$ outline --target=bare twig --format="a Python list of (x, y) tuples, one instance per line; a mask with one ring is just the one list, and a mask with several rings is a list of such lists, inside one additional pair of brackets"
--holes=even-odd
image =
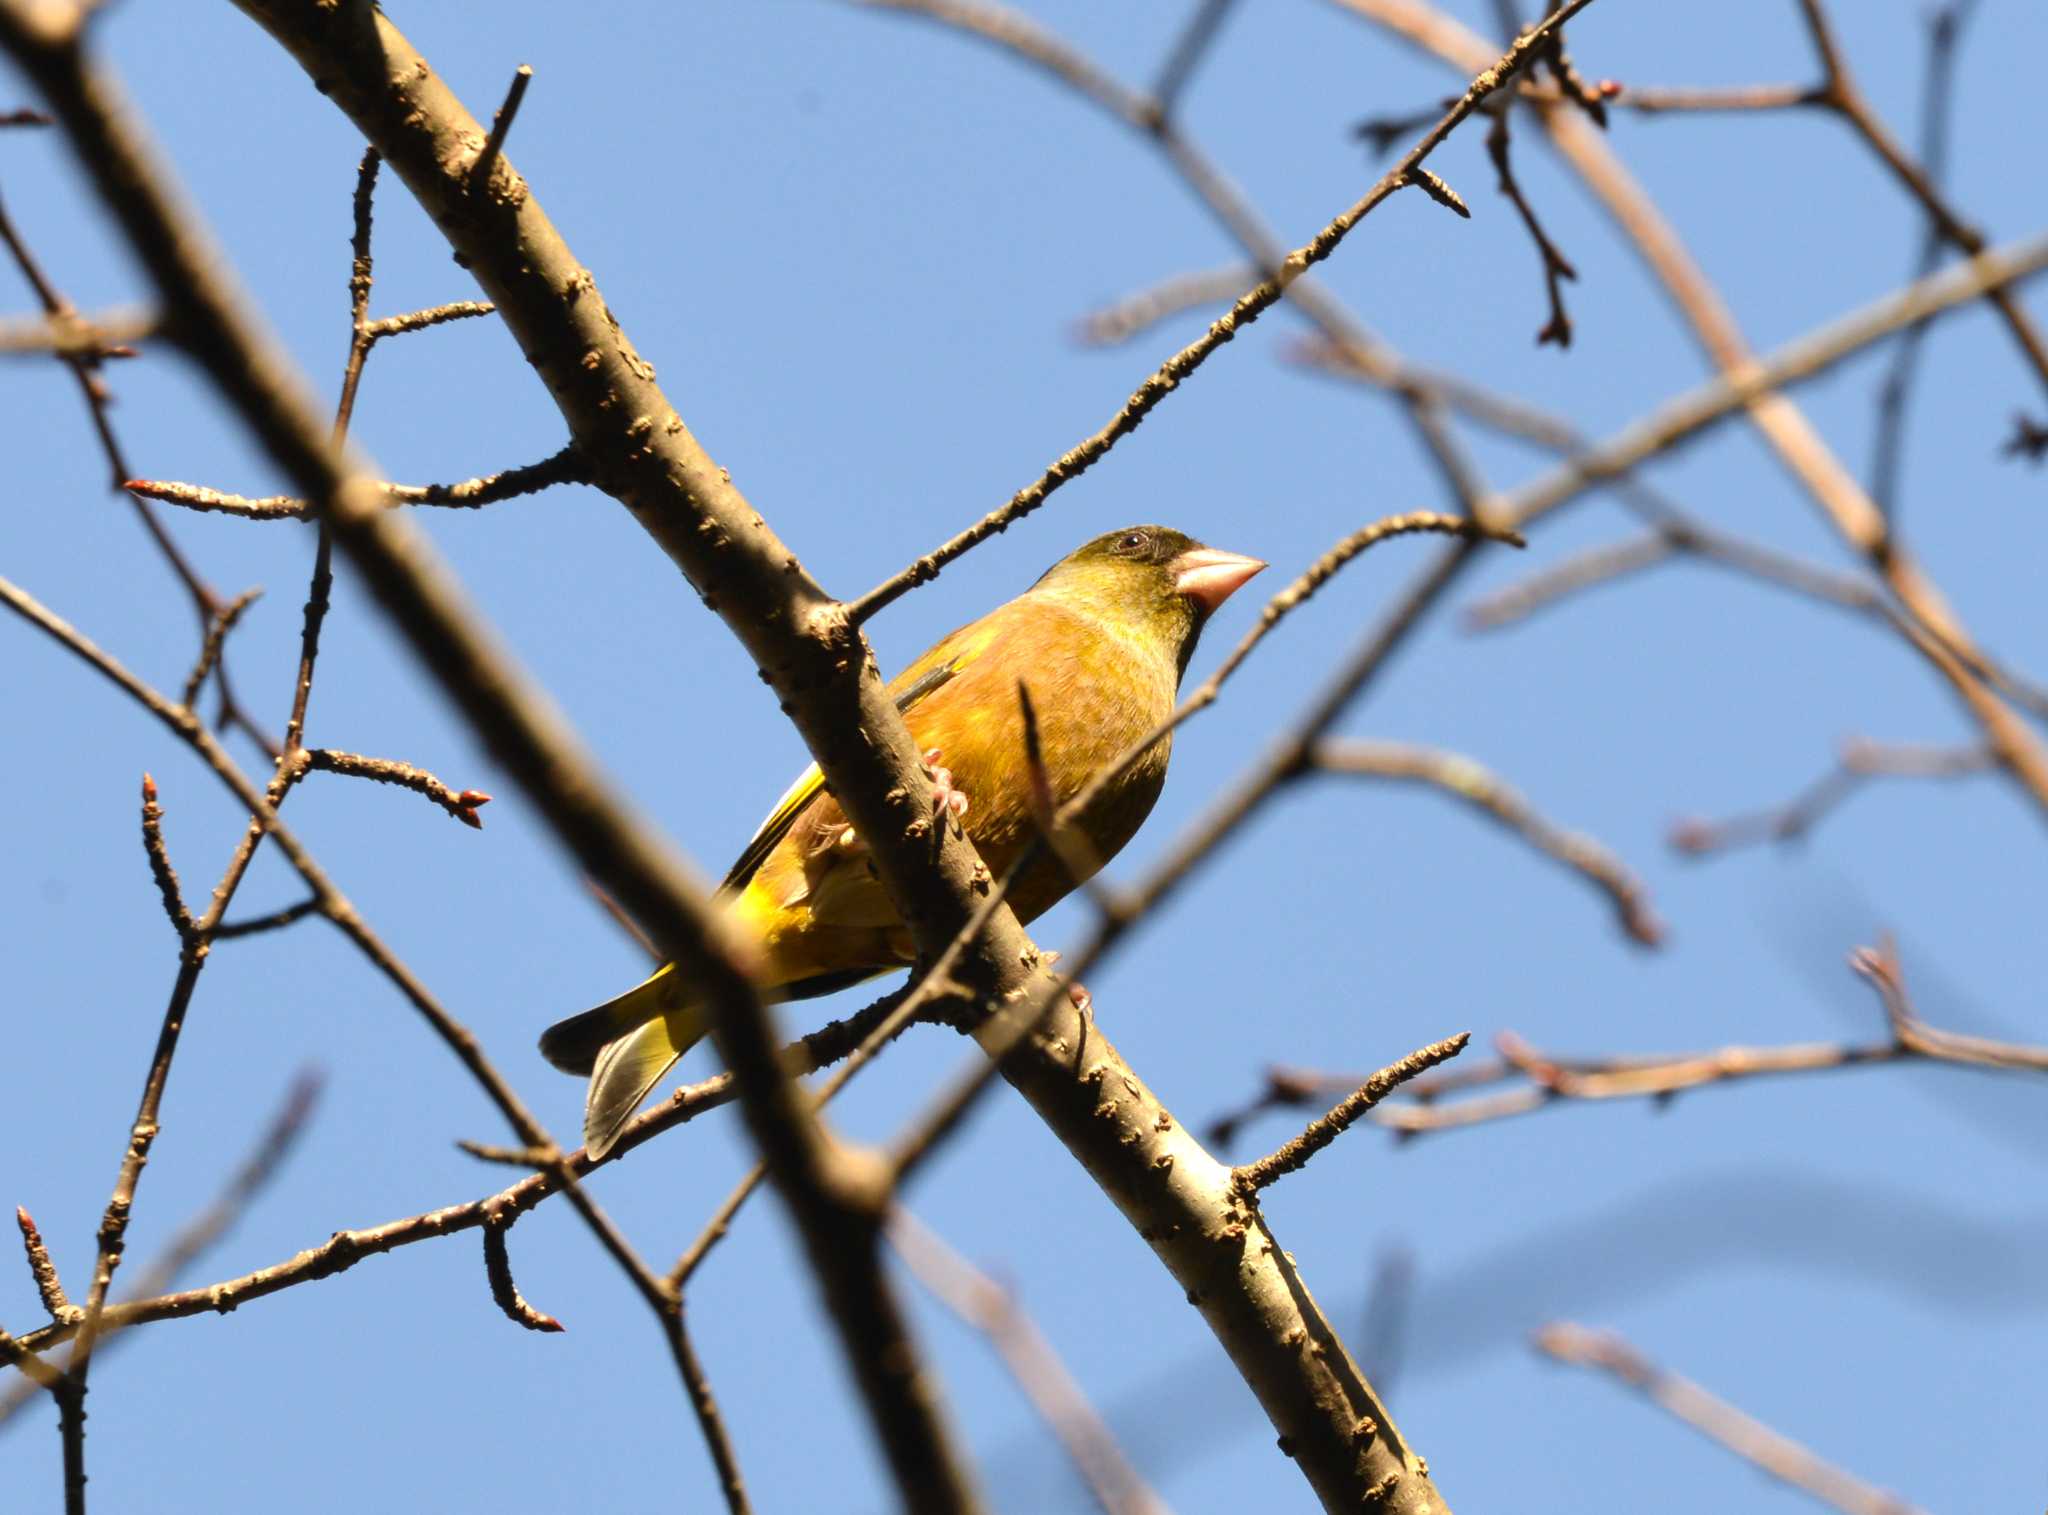
[(62, 1373), (33, 1352), (25, 1348), (9, 1333), (0, 1329), (0, 1366), (11, 1366), (19, 1369), (32, 1387), (22, 1396), (25, 1403), (37, 1390), (54, 1391), (63, 1383)]
[[(1897, 520), (1899, 468), (1905, 437), (1906, 407), (1929, 325), (1925, 320), (1906, 329), (1895, 345), (1878, 398), (1870, 492), (1874, 504), (1895, 529)], [(1938, 190), (1946, 177), (1954, 68), (1961, 32), (1974, 8), (1975, 0), (1952, 0), (1928, 15), (1929, 39), (1922, 103), (1921, 165), (1929, 183)], [(1924, 277), (1938, 266), (1943, 241), (1940, 228), (1929, 222), (1911, 276)]]
[(1896, 1042), (1904, 1052), (1934, 1060), (2011, 1071), (2048, 1072), (2048, 1051), (1934, 1028), (1921, 1019), (1907, 994), (1895, 943), (1887, 933), (1872, 947), (1857, 948), (1849, 957), (1850, 967), (1878, 993)]
[[(454, 483), (419, 485), (385, 484), (379, 487), (388, 506), (434, 506), (472, 509), (539, 491), (557, 484), (588, 481), (584, 466), (572, 446), (536, 463)], [(123, 484), (131, 493), (196, 511), (226, 513), (259, 520), (312, 520), (318, 511), (304, 499), (291, 496), (248, 497), (175, 481), (132, 479)]]
[[(1706, 1051), (1569, 1059), (1541, 1051), (1510, 1030), (1496, 1034), (1497, 1057), (1413, 1081), (1399, 1099), (1380, 1104), (1368, 1117), (1401, 1137), (1474, 1126), (1536, 1112), (1558, 1103), (1645, 1099), (1666, 1105), (1683, 1092), (1755, 1078), (1830, 1072), (1898, 1063), (1931, 1062), (2025, 1074), (2048, 1073), (2048, 1049), (1965, 1035), (1928, 1025), (1911, 1006), (1894, 946), (1887, 937), (1876, 948), (1859, 948), (1849, 956), (1849, 966), (1878, 992), (1890, 1033), (1884, 1040), (1855, 1043), (1812, 1042), (1769, 1046), (1728, 1046)], [(1247, 1121), (1268, 1110), (1302, 1107), (1325, 1100), (1355, 1084), (1355, 1075), (1269, 1067), (1261, 1095), (1213, 1123), (1218, 1141), (1228, 1141)]]
[(1343, 740), (1318, 743), (1311, 762), (1324, 772), (1426, 783), (1463, 801), (1502, 824), (1533, 847), (1578, 874), (1606, 896), (1626, 937), (1640, 946), (1655, 947), (1663, 942), (1664, 929), (1651, 907), (1644, 886), (1613, 853), (1589, 837), (1559, 829), (1531, 808), (1523, 797), (1491, 771), (1459, 753), (1404, 744)]
[(503, 103), (494, 116), (492, 127), (483, 147), (468, 176), (470, 185), (474, 190), (487, 187), (507, 136), (533, 77), (533, 67), (523, 64), (516, 69)]
[[(1563, 97), (1578, 108), (1597, 126), (1606, 128), (1605, 91), (1599, 87), (1588, 85), (1579, 74), (1565, 47), (1564, 28), (1560, 25), (1551, 30), (1546, 40), (1542, 55), (1545, 66)], [(1551, 0), (1549, 11), (1554, 15), (1558, 8), (1557, 0)]]
[[(132, 474), (111, 420), (112, 393), (100, 375), (97, 352), (58, 352), (58, 356), (76, 382), (101, 449), (108, 464), (114, 490)], [(223, 603), (217, 593), (201, 578), (146, 501), (125, 496), (158, 553), (185, 590), (204, 636), (219, 616)], [(74, 327), (79, 320), (76, 309), (48, 278), (0, 202), (0, 239), (41, 303), (47, 319), (58, 327)], [(264, 751), (275, 754), (275, 745), (239, 705), (224, 667), (219, 675), (222, 723), (242, 730)]]
[(1301, 1134), (1265, 1157), (1234, 1169), (1234, 1182), (1239, 1194), (1252, 1195), (1301, 1168), (1314, 1156), (1408, 1080), (1458, 1055), (1470, 1041), (1470, 1033), (1461, 1033), (1421, 1048), (1374, 1074), (1326, 1114), (1311, 1123)]
[(525, 1328), (544, 1333), (557, 1333), (566, 1329), (558, 1319), (531, 1306), (520, 1293), (512, 1277), (507, 1246), (507, 1236), (516, 1215), (501, 1208), (495, 1214), (487, 1215), (482, 1227), (483, 1249), (487, 1276), (493, 1300), (507, 1317)]
[(136, 345), (157, 334), (161, 324), (151, 312), (115, 311), (96, 317), (85, 317), (69, 311), (35, 320), (0, 320), (0, 356), (55, 356), (92, 361), (136, 356)]
[(1256, 271), (1242, 264), (1173, 278), (1082, 316), (1074, 325), (1075, 340), (1087, 345), (1108, 346), (1120, 345), (1160, 322), (1190, 309), (1234, 301), (1241, 291), (1258, 277)]
[(1152, 102), (1161, 121), (1170, 119), (1176, 111), (1181, 93), (1227, 17), (1235, 0), (1198, 0), (1197, 8), (1173, 45), (1153, 87)]
[(196, 933), (195, 923), (183, 899), (180, 884), (171, 862), (161, 828), (162, 812), (153, 778), (146, 772), (143, 777), (141, 823), (144, 844), (153, 879), (159, 891), (165, 912), (182, 944), (190, 944)]
[(1888, 1041), (1862, 1044), (1809, 1043), (1772, 1047), (1728, 1047), (1705, 1053), (1566, 1061), (1544, 1055), (1510, 1032), (1496, 1038), (1502, 1057), (1497, 1081), (1520, 1075), (1527, 1083), (1499, 1094), (1448, 1103), (1419, 1103), (1383, 1108), (1374, 1118), (1404, 1134), (1466, 1126), (1533, 1111), (1555, 1101), (1648, 1098), (1666, 1101), (1686, 1090), (1753, 1077), (1833, 1071), (1895, 1062), (1928, 1061), (2023, 1073), (2048, 1073), (2048, 1050), (1965, 1035), (1927, 1025), (1906, 997), (1895, 948), (1887, 938), (1874, 948), (1861, 948), (1850, 955), (1850, 966), (1878, 992), (1892, 1034)]
[(45, 1311), (54, 1322), (75, 1323), (84, 1319), (84, 1311), (71, 1304), (45, 1242), (26, 1207), (16, 1206), (16, 1217), (30, 1273)]
[(1731, 87), (1694, 87), (1616, 86), (1614, 93), (1603, 95), (1609, 105), (1647, 116), (1666, 114), (1764, 111), (1808, 107), (1820, 104), (1819, 91), (1815, 86), (1790, 84), (1763, 84)]
[(1558, 1362), (1604, 1370), (1629, 1388), (1771, 1476), (1848, 1515), (1920, 1515), (1919, 1508), (1824, 1461), (1815, 1454), (1686, 1379), (1657, 1366), (1614, 1333), (1594, 1331), (1562, 1321), (1544, 1327), (1535, 1334), (1534, 1346)]
[(319, 911), (321, 902), (316, 898), (308, 897), (288, 906), (264, 914), (235, 921), (224, 921), (213, 930), (210, 938), (215, 941), (259, 934), (287, 927)]
[[(1919, 204), (1940, 237), (1973, 258), (1989, 246), (1981, 231), (1966, 222), (1944, 197), (1933, 175), (1904, 151), (1872, 107), (1849, 70), (1822, 0), (1800, 0), (1800, 7), (1825, 73), (1819, 101), (1843, 119), (1865, 142), (1903, 188)], [(2012, 290), (1996, 285), (1983, 293), (1999, 314), (2044, 387), (2048, 387), (2048, 344)]]
[(664, 961), (659, 948), (642, 927), (623, 909), (614, 896), (596, 880), (586, 875), (583, 879), (585, 889), (613, 921), (634, 943), (651, 962), (658, 965)]
[(1564, 461), (1557, 469), (1509, 495), (1504, 520), (1523, 528), (1564, 505), (1589, 487), (1622, 477), (1647, 460), (1679, 446), (1764, 396), (1811, 378), (1866, 347), (1922, 320), (1978, 298), (1988, 288), (2017, 284), (2048, 269), (2048, 235), (2000, 248), (1911, 284), (1792, 341), (1761, 360), (1750, 360), (1730, 375), (1710, 381), (1662, 405), (1642, 419)]
[(186, 681), (181, 702), (188, 708), (194, 707), (206, 679), (217, 665), (227, 636), (243, 613), (262, 593), (259, 587), (245, 591), (219, 610), (207, 632), (198, 658)]
[(1844, 741), (1836, 765), (1782, 806), (1714, 821), (1690, 817), (1672, 825), (1670, 844), (1685, 855), (1700, 856), (1766, 840), (1784, 842), (1800, 839), (1869, 780), (1876, 777), (1957, 778), (1996, 770), (1996, 756), (1985, 746), (1943, 747), (1878, 743), (1859, 737)]
[[(309, 1119), (322, 1082), (316, 1071), (307, 1070), (295, 1077), (278, 1109), (245, 1160), (206, 1208), (181, 1225), (163, 1250), (138, 1272), (129, 1295), (131, 1301), (149, 1299), (161, 1294), (194, 1261), (218, 1241), (246, 1211), (256, 1194), (272, 1179)], [(35, 1356), (26, 1353), (21, 1365), (33, 1384), (48, 1390), (58, 1382), (59, 1369)], [(0, 1396), (0, 1423), (4, 1423), (35, 1395), (35, 1387), (18, 1386)], [(95, 1356), (115, 1349), (124, 1333), (122, 1325), (103, 1316)], [(62, 1319), (67, 1327), (82, 1324), (84, 1311), (71, 1309)]]
[(983, 1273), (899, 1204), (891, 1210), (887, 1233), (894, 1249), (931, 1294), (969, 1325), (982, 1332), (1059, 1441), (1104, 1515), (1166, 1515), (1167, 1507), (1130, 1462), (1050, 1344), (1018, 1302), (1014, 1291)]
[(1577, 271), (1549, 237), (1517, 181), (1512, 167), (1509, 110), (1495, 110), (1486, 139), (1487, 152), (1496, 170), (1499, 191), (1514, 206), (1540, 256), (1549, 304), (1549, 317), (1535, 337), (1538, 346), (1553, 342), (1564, 350), (1570, 347), (1573, 328), (1563, 300), (1562, 282), (1578, 280)]
[(405, 788), (426, 797), (452, 817), (477, 830), (483, 826), (478, 809), (491, 801), (491, 795), (472, 789), (454, 790), (428, 771), (400, 761), (374, 758), (328, 749), (304, 750), (305, 766), (313, 770), (361, 778)]
[[(272, 1181), (312, 1118), (325, 1080), (317, 1069), (307, 1067), (294, 1076), (278, 1106), (242, 1161), (215, 1197), (203, 1210), (181, 1225), (162, 1251), (137, 1272), (131, 1291), (134, 1298), (146, 1300), (163, 1292), (237, 1223), (255, 1197)], [(102, 1351), (108, 1339), (102, 1334)]]
[(1757, 543), (1709, 529), (1634, 480), (1620, 480), (1626, 504), (1652, 525), (1650, 534), (1630, 541), (1592, 548), (1470, 604), (1465, 623), (1472, 630), (1494, 630), (1548, 608), (1577, 593), (1622, 579), (1682, 555), (1865, 616), (1890, 628), (1917, 650), (1933, 649), (1960, 662), (2002, 694), (2035, 715), (2048, 719), (2048, 689), (2020, 676), (1977, 649), (1958, 649), (1897, 604), (1878, 583), (1819, 567)]
[(495, 313), (495, 306), (489, 302), (463, 300), (450, 302), (393, 316), (380, 318), (367, 322), (366, 332), (372, 342), (460, 320), (485, 316)]
[[(563, 1190), (560, 1171), (548, 1165), (548, 1149), (491, 1147), (465, 1141), (464, 1148), (486, 1158), (540, 1170), (491, 1196), (372, 1226), (345, 1230), (272, 1266), (201, 1288), (110, 1304), (104, 1318), (106, 1331), (152, 1322), (234, 1310), (248, 1302), (332, 1276), (382, 1253), (482, 1226), (493, 1209), (521, 1215)], [(734, 1100), (733, 1075), (723, 1072), (700, 1083), (682, 1087), (630, 1123), (605, 1158), (595, 1163), (580, 1149), (566, 1156), (569, 1173), (578, 1178), (621, 1157), (659, 1134)], [(887, 996), (854, 1017), (832, 1023), (783, 1049), (789, 1065), (806, 1071), (846, 1057), (902, 997), (900, 993)], [(46, 1351), (75, 1335), (76, 1323), (56, 1323), (21, 1339), (24, 1349)]]
[(1471, 219), (1471, 212), (1461, 196), (1442, 178), (1429, 169), (1417, 167), (1410, 170), (1405, 182), (1422, 191), (1428, 198), (1452, 211), (1462, 219)]

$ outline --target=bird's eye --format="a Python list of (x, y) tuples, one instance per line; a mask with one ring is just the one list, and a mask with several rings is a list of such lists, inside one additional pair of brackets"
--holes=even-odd
[(1123, 536), (1117, 544), (1117, 551), (1124, 553), (1135, 553), (1141, 551), (1148, 543), (1148, 536), (1142, 531), (1132, 531)]

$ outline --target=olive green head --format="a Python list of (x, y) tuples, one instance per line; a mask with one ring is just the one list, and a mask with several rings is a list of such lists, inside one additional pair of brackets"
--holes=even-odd
[(1142, 627), (1168, 650), (1179, 668), (1184, 670), (1207, 618), (1238, 588), (1267, 565), (1261, 560), (1204, 546), (1183, 532), (1156, 525), (1139, 525), (1110, 532), (1089, 541), (1046, 571), (1033, 587), (1032, 594), (1054, 597), (1096, 615), (1113, 617), (1130, 626)]

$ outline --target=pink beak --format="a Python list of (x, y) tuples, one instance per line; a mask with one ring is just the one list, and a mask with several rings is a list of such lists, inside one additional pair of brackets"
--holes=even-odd
[(1168, 565), (1175, 575), (1175, 591), (1196, 603), (1205, 614), (1213, 612), (1240, 587), (1267, 566), (1264, 561), (1244, 555), (1207, 547), (1198, 547), (1183, 553)]

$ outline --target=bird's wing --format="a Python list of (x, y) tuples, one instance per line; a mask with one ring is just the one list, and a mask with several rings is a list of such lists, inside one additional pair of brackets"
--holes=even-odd
[[(769, 814), (719, 886), (718, 898), (730, 897), (743, 891), (758, 869), (824, 789), (822, 773), (814, 763), (806, 768)], [(994, 637), (980, 633), (983, 623), (975, 623), (944, 638), (892, 683), (898, 712), (905, 715), (947, 682), (984, 650)]]

